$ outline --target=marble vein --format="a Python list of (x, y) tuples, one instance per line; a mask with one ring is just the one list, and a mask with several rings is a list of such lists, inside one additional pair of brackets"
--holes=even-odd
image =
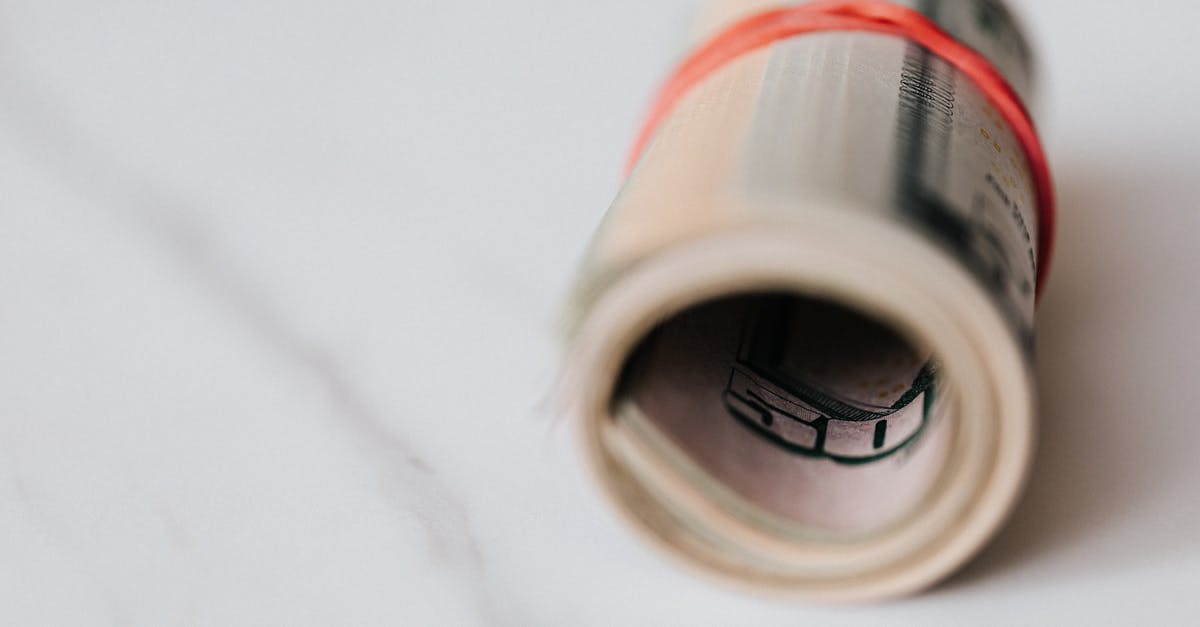
[(336, 424), (375, 474), (383, 497), (403, 514), (414, 516), (423, 528), (432, 561), (456, 574), (483, 624), (503, 622), (488, 579), (486, 565), (472, 530), (468, 509), (456, 493), (406, 438), (391, 429), (383, 413), (371, 406), (327, 348), (318, 344), (288, 323), (286, 314), (276, 308), (256, 285), (262, 284), (242, 268), (232, 267), (211, 230), (201, 223), (197, 209), (177, 194), (123, 163), (118, 153), (101, 146), (57, 103), (50, 89), (11, 66), (0, 70), (2, 123), (32, 161), (76, 193), (109, 211), (113, 218), (135, 228), (169, 255), (175, 266), (216, 301), (278, 361), (288, 364), (299, 377), (312, 377), (319, 381), (335, 409)]

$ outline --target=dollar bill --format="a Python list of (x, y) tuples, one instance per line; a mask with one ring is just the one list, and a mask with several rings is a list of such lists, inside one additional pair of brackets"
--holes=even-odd
[[(1038, 225), (1032, 176), (1014, 134), (978, 89), (938, 56), (900, 37), (858, 32), (824, 32), (783, 40), (729, 62), (686, 94), (659, 127), (614, 201), (588, 250), (568, 310), (571, 324), (563, 393), (583, 431), (585, 451), (602, 486), (639, 530), (689, 562), (727, 577), (823, 600), (873, 598), (910, 592), (931, 584), (961, 564), (994, 532), (1017, 497), (1030, 458), (1033, 412), (1030, 358), (1033, 331)], [(921, 0), (906, 3), (988, 58), (1024, 98), (1032, 96), (1032, 54), (1010, 12), (995, 0)], [(698, 39), (764, 4), (754, 0), (726, 0), (704, 12)]]

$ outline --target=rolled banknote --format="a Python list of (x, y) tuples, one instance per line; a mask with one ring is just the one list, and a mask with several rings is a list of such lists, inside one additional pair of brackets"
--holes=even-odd
[[(562, 390), (599, 484), (637, 529), (687, 563), (738, 582), (821, 600), (871, 599), (910, 593), (932, 584), (962, 564), (997, 530), (1017, 497), (1030, 461), (1034, 414), (1030, 351), (1036, 294), (1044, 263), (1045, 197), (1028, 146), (994, 95), (937, 50), (895, 33), (831, 26), (746, 49), (707, 70), (661, 112), (586, 254), (568, 310), (569, 341)], [(1021, 101), (1030, 98), (1032, 54), (1010, 12), (997, 0), (914, 0), (895, 3), (917, 11), (947, 35), (977, 53)], [(696, 31), (696, 42), (735, 38), (727, 29), (778, 4), (749, 0), (727, 0), (711, 6)], [(882, 3), (825, 3), (821, 6), (852, 5), (872, 11)]]

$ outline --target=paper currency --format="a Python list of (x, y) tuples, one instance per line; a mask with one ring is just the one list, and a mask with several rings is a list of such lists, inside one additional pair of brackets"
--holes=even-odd
[[(1031, 173), (1015, 135), (978, 89), (938, 56), (902, 37), (858, 32), (823, 32), (789, 38), (739, 57), (711, 74), (683, 97), (658, 128), (615, 200), (588, 250), (569, 310), (571, 330), (563, 388), (599, 482), (636, 527), (688, 562), (737, 581), (823, 600), (868, 599), (908, 593), (932, 584), (968, 559), (997, 529), (1018, 495), (1032, 449), (1033, 404), (1030, 365), (1039, 227)], [(1026, 101), (1031, 94), (1030, 50), (1007, 9), (995, 0), (923, 0), (906, 3), (985, 56)], [(752, 0), (714, 4), (697, 32), (698, 39), (766, 4)]]

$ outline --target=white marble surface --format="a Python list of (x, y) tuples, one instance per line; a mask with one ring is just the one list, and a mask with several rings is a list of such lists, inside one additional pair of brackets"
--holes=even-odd
[(692, 2), (316, 2), (11, 1), (0, 3), (0, 625), (678, 625), (1191, 623), (1200, 622), (1199, 338), (1200, 214), (1196, 192), (1200, 99), (1195, 47), (1200, 11), (1193, 2), (1021, 2), (1042, 44), (1050, 90), (1043, 118), (1062, 196), (1060, 256), (1041, 315), (1042, 448), (1033, 485), (1009, 528), (963, 575), (916, 599), (859, 608), (817, 608), (761, 599), (695, 578), (640, 544), (603, 505), (576, 461), (569, 430), (537, 408), (555, 370), (554, 314), (574, 262), (613, 192), (624, 152), (650, 91), (680, 42)]

